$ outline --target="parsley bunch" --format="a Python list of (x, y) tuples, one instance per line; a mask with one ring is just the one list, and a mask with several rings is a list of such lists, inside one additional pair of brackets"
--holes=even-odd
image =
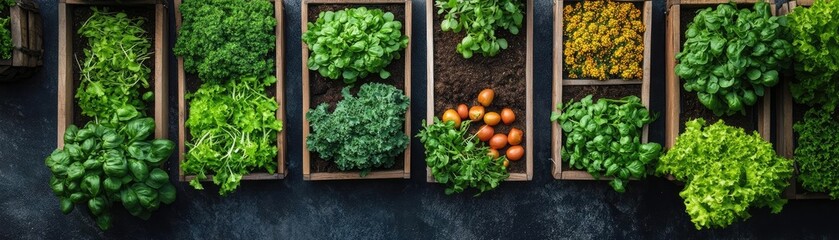
[(685, 183), (685, 189), (679, 194), (684, 200), (686, 209), (697, 229), (716, 227), (725, 227), (740, 219), (750, 218), (749, 207), (769, 207), (774, 214), (780, 212), (786, 202), (780, 195), (789, 184), (788, 180), (792, 175), (792, 161), (779, 156), (775, 153), (772, 144), (762, 139), (758, 133), (746, 134), (743, 129), (729, 126), (721, 121), (707, 127), (704, 119), (695, 119), (686, 123), (686, 130), (678, 137), (674, 146), (661, 158), (656, 171), (661, 174), (672, 174), (676, 179)]
[(464, 58), (471, 58), (474, 53), (480, 53), (484, 56), (489, 57), (497, 55), (501, 49), (507, 49), (508, 43), (505, 39), (496, 37), (496, 29), (502, 28), (507, 30), (514, 35), (518, 34), (522, 26), (524, 15), (522, 1), (514, 0), (436, 0), (435, 5), (438, 9), (438, 14), (446, 14), (444, 19), (441, 23), (441, 30), (458, 33), (465, 30), (466, 35), (456, 47), (457, 52), (462, 54)]
[(754, 10), (746, 9), (737, 9), (733, 3), (720, 5), (714, 10), (708, 8), (700, 11), (687, 28), (683, 50), (676, 57), (680, 63), (675, 67), (675, 73), (685, 81), (684, 90), (697, 93), (699, 101), (717, 116), (732, 115), (739, 112), (745, 115), (745, 107), (754, 105), (760, 97), (779, 82), (779, 69), (789, 58), (792, 53), (791, 44), (782, 37), (785, 32), (785, 22), (771, 14), (769, 3), (759, 2), (754, 5)]
[(274, 51), (276, 38), (274, 32), (276, 22), (273, 4), (267, 0), (185, 0), (180, 8), (183, 18), (183, 23), (174, 50), (175, 55), (184, 56), (184, 71), (197, 74), (202, 81), (218, 81), (249, 76), (260, 77), (270, 75), (274, 72), (274, 60), (269, 58)]
[(204, 189), (199, 180), (204, 180), (208, 174), (213, 174), (213, 182), (220, 187), (219, 194), (224, 195), (232, 192), (237, 188), (242, 177), (255, 169), (263, 169), (273, 174), (277, 167), (276, 155), (278, 151), (276, 141), (278, 132), (282, 130), (282, 124), (276, 117), (277, 103), (275, 99), (266, 95), (264, 89), (276, 83), (276, 78), (272, 76), (264, 79), (249, 77), (227, 81), (223, 83), (205, 83), (194, 93), (188, 94), (186, 98), (190, 101), (189, 116), (185, 124), (193, 138), (186, 143), (188, 149), (182, 167), (185, 174), (194, 174), (198, 176), (189, 182), (196, 189)]
[(319, 153), (322, 158), (334, 161), (340, 170), (345, 171), (356, 169), (362, 171), (360, 175), (365, 176), (371, 169), (381, 167), (388, 168), (394, 165), (394, 159), (405, 150), (410, 140), (404, 131), (405, 115), (410, 104), (410, 99), (400, 90), (393, 86), (379, 83), (369, 83), (362, 85), (356, 97), (350, 94), (350, 87), (345, 87), (342, 92), (344, 99), (338, 103), (333, 112), (328, 111), (329, 105), (324, 103), (308, 111), (307, 115), (312, 131), (306, 140), (308, 148), (312, 151)]

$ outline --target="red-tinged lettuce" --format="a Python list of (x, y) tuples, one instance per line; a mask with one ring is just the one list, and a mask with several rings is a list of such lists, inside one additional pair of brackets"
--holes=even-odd
[(686, 185), (680, 195), (684, 200), (686, 209), (697, 229), (728, 226), (738, 220), (750, 218), (748, 210), (752, 207), (769, 207), (774, 214), (780, 212), (787, 201), (781, 198), (781, 193), (787, 185), (793, 170), (792, 161), (779, 156), (775, 152), (771, 143), (764, 140), (755, 132), (747, 134), (740, 128), (727, 126), (722, 120), (708, 127), (703, 119), (696, 119), (686, 123), (686, 129), (677, 139), (676, 143), (660, 160), (657, 170), (658, 174), (670, 174)]
[(789, 23), (794, 53), (796, 81), (791, 84), (790, 89), (796, 101), (803, 104), (814, 105), (822, 105), (825, 110), (832, 111), (839, 105), (839, 31), (839, 17), (839, 1), (828, 1), (818, 0), (810, 8), (798, 7), (789, 15)]

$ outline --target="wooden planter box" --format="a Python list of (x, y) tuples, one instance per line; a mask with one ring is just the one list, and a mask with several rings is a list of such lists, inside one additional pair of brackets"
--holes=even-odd
[[(279, 104), (279, 107), (276, 112), (276, 117), (281, 120), (285, 120), (284, 75), (284, 34), (283, 7), (282, 1), (277, 2), (271, 0), (274, 4), (274, 13), (277, 23), (275, 30), (276, 39), (275, 58), (275, 76), (277, 80), (275, 84), (275, 97)], [(192, 180), (195, 176), (193, 175), (185, 175), (181, 166), (185, 159), (186, 149), (185, 145), (186, 137), (189, 132), (185, 125), (185, 123), (188, 113), (189, 103), (185, 99), (188, 84), (186, 82), (187, 75), (184, 70), (183, 65), (183, 57), (177, 57), (178, 65), (178, 129), (179, 133), (178, 144), (179, 170), (179, 180), (183, 182)], [(277, 134), (277, 170), (273, 175), (266, 172), (257, 172), (248, 174), (242, 177), (242, 180), (266, 180), (283, 179), (288, 173), (286, 159), (286, 131), (284, 129)], [(183, 0), (174, 0), (176, 35), (182, 24), (182, 16), (179, 8)], [(207, 179), (202, 181), (212, 181), (212, 175), (207, 175)], [(285, 122), (283, 122), (284, 128), (290, 126)]]
[[(778, 134), (778, 142), (775, 146), (778, 154), (789, 159), (794, 159), (795, 140), (796, 136), (794, 131), (793, 126), (797, 119), (795, 113), (801, 111), (802, 113), (808, 109), (805, 105), (801, 105), (794, 103), (793, 98), (789, 90), (789, 83), (792, 79), (785, 77), (780, 82), (781, 102), (776, 107), (779, 124), (776, 124), (776, 131)], [(830, 199), (828, 194), (820, 192), (808, 192), (799, 186), (797, 179), (799, 173), (797, 163), (795, 165), (794, 177), (790, 179), (790, 186), (786, 189), (784, 193), (788, 199)], [(783, 4), (779, 10), (779, 15), (785, 15), (797, 7), (807, 7), (812, 6), (813, 1), (807, 0), (802, 1), (793, 1)]]
[(43, 62), (42, 20), (37, 3), (31, 0), (18, 0), (17, 5), (13, 6), (8, 9), (10, 18), (10, 28), (13, 50), (10, 59), (4, 59), (0, 60), (0, 81), (10, 81), (28, 78), (37, 71), (38, 67), (42, 66)]
[[(85, 123), (75, 113), (80, 113), (74, 97), (80, 78), (73, 72), (79, 69), (74, 53), (74, 45), (73, 41), (80, 38), (76, 33), (78, 29), (74, 27), (74, 21), (83, 21), (87, 19), (74, 19), (74, 10), (78, 8), (88, 8), (93, 5), (114, 6), (116, 4), (107, 4), (99, 1), (92, 2), (77, 0), (73, 1), (67, 0), (58, 4), (58, 100), (58, 115), (57, 139), (59, 148), (63, 147), (64, 143), (63, 137), (66, 127), (73, 124), (82, 127)], [(149, 61), (153, 61), (153, 71), (150, 83), (154, 91), (153, 110), (153, 116), (155, 123), (155, 138), (164, 139), (168, 137), (168, 106), (167, 102), (168, 92), (168, 37), (167, 8), (163, 0), (153, 3), (137, 4), (138, 7), (147, 7), (149, 11), (153, 12), (154, 18), (146, 20), (154, 26), (154, 32), (147, 33), (151, 37), (153, 48)], [(80, 49), (78, 54), (82, 54)]]
[[(564, 87), (579, 87), (590, 86), (600, 88), (611, 86), (631, 85), (635, 86), (639, 85), (636, 96), (640, 97), (643, 105), (649, 108), (650, 79), (650, 72), (651, 32), (652, 2), (648, 0), (620, 0), (617, 2), (624, 2), (641, 3), (640, 9), (642, 13), (643, 22), (645, 26), (644, 38), (643, 74), (642, 79), (638, 80), (608, 79), (603, 81), (594, 79), (573, 79), (565, 77), (563, 68), (564, 60), (563, 56), (564, 40), (563, 11), (565, 3), (573, 3), (581, 1), (554, 0), (554, 38), (553, 71), (553, 96), (552, 107), (563, 101)], [(563, 134), (560, 124), (553, 122), (552, 127), (552, 167), (552, 174), (555, 179), (570, 180), (597, 180), (585, 170), (575, 170), (563, 165), (561, 154)], [(648, 140), (648, 126), (643, 127), (641, 141), (645, 144)], [(609, 180), (612, 178), (602, 177), (598, 180)]]
[[(323, 180), (381, 179), (410, 178), (410, 142), (403, 154), (403, 169), (377, 170), (370, 171), (365, 177), (360, 177), (360, 171), (334, 172), (315, 172), (312, 168), (316, 161), (309, 150), (306, 141), (311, 130), (306, 114), (313, 105), (310, 80), (320, 73), (308, 69), (309, 51), (306, 42), (301, 42), (302, 52), (302, 89), (303, 101), (302, 110), (303, 122), (302, 127), (303, 131), (302, 140), (302, 163), (303, 179), (308, 181)], [(346, 5), (347, 7), (364, 6), (373, 7), (385, 5), (404, 5), (404, 19), (395, 19), (402, 21), (404, 34), (409, 38), (409, 43), (402, 55), (404, 62), (404, 92), (410, 99), (411, 93), (411, 48), (413, 40), (412, 35), (412, 2), (408, 0), (303, 0), (301, 4), (301, 32), (306, 32), (308, 28), (309, 16), (309, 10), (315, 5)], [(405, 115), (405, 133), (408, 137), (412, 137), (410, 129), (410, 106)], [(387, 80), (399, 80), (394, 75)], [(394, 65), (401, 60), (396, 60), (390, 64)], [(332, 82), (341, 80), (328, 80)]]
[[(681, 125), (690, 119), (681, 119), (682, 109), (684, 102), (681, 98), (681, 94), (683, 90), (681, 80), (675, 73), (675, 67), (677, 63), (676, 56), (680, 51), (682, 46), (681, 39), (682, 29), (688, 26), (681, 26), (681, 18), (683, 13), (692, 15), (693, 12), (702, 8), (712, 7), (721, 4), (727, 4), (730, 0), (672, 0), (668, 2), (666, 30), (666, 92), (665, 135), (665, 148), (672, 147), (681, 131)], [(753, 106), (747, 108), (753, 117), (754, 123), (747, 128), (747, 133), (750, 128), (758, 131), (763, 138), (768, 141), (770, 140), (771, 120), (771, 97), (772, 91), (770, 90)], [(740, 5), (751, 5), (761, 0), (738, 0), (732, 1)], [(719, 117), (726, 121), (727, 125), (732, 123), (727, 120), (741, 116), (739, 114), (732, 116)], [(770, 2), (770, 7), (775, 14), (775, 4)], [(691, 92), (686, 93), (694, 98), (696, 93)], [(709, 123), (713, 123), (717, 121), (709, 121)], [(699, 104), (699, 107), (705, 107)]]
[[(533, 30), (534, 0), (525, 0), (526, 15), (524, 21), (526, 25), (517, 36), (524, 36), (527, 40), (522, 46), (525, 55), (524, 60), (524, 67), (525, 95), (514, 96), (518, 98), (524, 98), (525, 110), (524, 132), (525, 138), (523, 143), (525, 150), (525, 157), (515, 162), (511, 162), (510, 168), (513, 168), (514, 164), (523, 164), (523, 172), (510, 172), (510, 177), (505, 181), (531, 181), (533, 176), (533, 162), (535, 158), (533, 150), (533, 105)], [(443, 54), (435, 56), (435, 35), (444, 33), (435, 31), (435, 27), (439, 28), (440, 21), (436, 21), (438, 15), (434, 5), (435, 0), (426, 0), (427, 50), (427, 116), (426, 121), (432, 123), (435, 116), (440, 116), (443, 111), (435, 111), (435, 80), (441, 75), (435, 74), (435, 62), (439, 56), (448, 56)], [(503, 75), (499, 72), (493, 72), (494, 69), (487, 69), (474, 76), (478, 78)], [(505, 53), (517, 50), (513, 47), (516, 40), (507, 39), (511, 47), (505, 50), (501, 50), (501, 53), (493, 58), (504, 58)], [(476, 54), (473, 58), (465, 61), (469, 61), (466, 67), (470, 65), (481, 65), (476, 61), (482, 61), (483, 56)], [(456, 55), (453, 59), (462, 59), (461, 55), (455, 51), (455, 45), (447, 46), (447, 50)], [(437, 182), (431, 174), (431, 169), (426, 167), (427, 182)], [(463, 89), (470, 92), (471, 96), (477, 97), (481, 89)], [(495, 98), (497, 102), (500, 97), (511, 98), (504, 93), (496, 91)], [(516, 112), (517, 117), (516, 121), (521, 121), (522, 113)], [(459, 103), (452, 102), (450, 108), (455, 108)], [(465, 35), (465, 32), (451, 34)], [(472, 102), (462, 102), (468, 105)], [(504, 106), (492, 106), (500, 108)]]

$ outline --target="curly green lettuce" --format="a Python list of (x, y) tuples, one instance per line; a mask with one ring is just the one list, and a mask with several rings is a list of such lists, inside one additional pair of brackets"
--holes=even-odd
[(794, 125), (794, 131), (800, 135), (794, 153), (794, 158), (797, 163), (799, 172), (798, 178), (806, 191), (817, 192), (827, 192), (833, 200), (839, 198), (839, 117), (823, 110), (818, 108), (814, 108), (805, 113), (803, 121), (799, 122)]
[(794, 51), (795, 73), (796, 79), (790, 84), (790, 90), (796, 102), (813, 106), (820, 106), (829, 111), (833, 111), (839, 104), (839, 31), (839, 17), (839, 1), (831, 1), (817, 0), (810, 8), (798, 7), (789, 16), (789, 27), (792, 38), (792, 44)]
[(697, 229), (719, 227), (725, 227), (737, 220), (750, 218), (749, 209), (753, 207), (769, 207), (774, 214), (781, 211), (786, 200), (781, 198), (781, 194), (787, 185), (793, 170), (792, 161), (779, 156), (775, 153), (772, 144), (762, 139), (758, 133), (746, 134), (742, 129), (726, 125), (722, 120), (708, 127), (703, 119), (695, 119), (686, 123), (686, 129), (677, 139), (675, 144), (660, 160), (657, 170), (658, 174), (670, 174), (680, 181), (685, 182), (685, 189), (680, 194), (686, 206), (686, 211)]

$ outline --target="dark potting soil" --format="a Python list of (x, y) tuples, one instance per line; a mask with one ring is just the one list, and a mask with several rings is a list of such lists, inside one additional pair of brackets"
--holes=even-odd
[[(309, 70), (310, 102), (310, 107), (314, 108), (323, 103), (330, 105), (330, 111), (333, 111), (337, 103), (343, 100), (341, 92), (346, 85), (342, 79), (333, 80), (322, 76), (316, 71)], [(321, 12), (328, 11), (337, 11), (350, 8), (365, 7), (369, 9), (381, 9), (386, 12), (390, 12), (394, 14), (396, 20), (400, 21), (403, 25), (403, 35), (405, 30), (405, 8), (404, 4), (378, 4), (374, 5), (368, 4), (309, 4), (308, 12), (308, 22), (315, 22)], [(400, 59), (394, 59), (385, 69), (392, 74), (388, 79), (382, 79), (376, 74), (371, 74), (353, 84), (351, 91), (352, 94), (356, 94), (360, 86), (369, 83), (382, 83), (392, 85), (401, 90), (405, 91), (405, 50), (403, 50)], [(333, 161), (324, 159), (316, 152), (312, 152), (310, 156), (310, 172), (315, 173), (328, 172), (326, 173), (341, 172)], [(404, 169), (404, 153), (397, 156), (394, 160), (394, 165), (389, 168), (383, 168), (373, 169), (373, 171), (394, 170)]]
[[(507, 134), (512, 127), (525, 131), (527, 122), (526, 115), (526, 77), (527, 15), (518, 35), (513, 35), (507, 31), (502, 29), (496, 31), (497, 36), (506, 39), (509, 45), (507, 50), (503, 50), (494, 57), (483, 57), (478, 53), (470, 59), (466, 59), (456, 51), (456, 46), (465, 37), (465, 33), (443, 32), (440, 25), (446, 14), (436, 14), (439, 8), (435, 7), (433, 24), (434, 56), (433, 61), (435, 74), (434, 79), (434, 114), (440, 117), (446, 109), (453, 109), (462, 103), (471, 106), (477, 105), (477, 96), (482, 89), (489, 88), (495, 90), (495, 97), (492, 105), (485, 110), (499, 112), (505, 107), (512, 109), (516, 116), (516, 120), (511, 126), (500, 124), (495, 127), (495, 132)], [(526, 156), (520, 161), (511, 161), (508, 171), (512, 173), (526, 173), (526, 161), (533, 161), (533, 156)], [(470, 128), (471, 132), (476, 132), (482, 124), (474, 123)], [(525, 148), (528, 143), (524, 140), (521, 145)], [(498, 151), (504, 155), (506, 149)], [(522, 1), (526, 9), (526, 3)]]
[[(684, 131), (686, 122), (696, 118), (704, 118), (709, 125), (715, 123), (719, 120), (724, 120), (727, 125), (743, 128), (747, 133), (751, 133), (757, 129), (757, 116), (756, 112), (757, 108), (763, 101), (758, 101), (755, 105), (746, 107), (746, 115), (738, 113), (730, 116), (717, 116), (699, 101), (696, 92), (689, 92), (684, 90), (683, 81), (679, 82), (681, 107), (679, 117), (679, 133)], [(705, 9), (708, 7), (688, 7), (682, 6), (680, 18), (681, 29), (680, 34), (680, 48), (683, 48), (685, 40), (685, 31), (689, 23), (691, 23), (699, 10)]]
[[(593, 86), (589, 85), (583, 86), (578, 86), (563, 86), (563, 91), (562, 100), (563, 104), (567, 104), (569, 101), (573, 100), (577, 102), (589, 95), (592, 95), (595, 101), (601, 98), (614, 99), (620, 99), (624, 97), (634, 95), (640, 97), (641, 89), (641, 85), (607, 85)], [(565, 171), (570, 170), (569, 165), (563, 163), (562, 170)], [(563, 146), (567, 135), (563, 133), (562, 138)], [(558, 111), (555, 107), (552, 111)], [(565, 80), (568, 81), (575, 81), (573, 80)], [(555, 160), (559, 162), (559, 159)]]
[[(72, 33), (71, 38), (73, 46), (73, 56), (71, 56), (73, 76), (73, 116), (72, 122), (80, 128), (93, 119), (90, 117), (82, 115), (82, 111), (75, 98), (75, 94), (78, 90), (80, 83), (80, 64), (85, 61), (84, 49), (89, 49), (88, 40), (78, 34), (78, 31), (94, 12), (89, 6), (74, 6), (71, 11), (71, 15), (73, 19)], [(154, 48), (155, 44), (155, 9), (153, 5), (139, 5), (137, 6), (126, 7), (110, 6), (106, 7), (98, 6), (99, 10), (108, 10), (108, 12), (121, 12), (126, 13), (130, 19), (143, 18), (142, 29), (146, 32), (145, 37), (149, 39), (151, 46), (149, 58), (144, 61), (143, 65), (151, 69), (148, 79), (149, 88), (140, 88), (140, 94), (154, 91), (154, 85), (156, 81), (154, 74), (156, 70), (154, 65), (154, 61), (156, 53)], [(144, 112), (149, 117), (154, 117), (154, 100), (153, 98), (145, 103), (146, 108)]]
[[(200, 88), (203, 83), (196, 73), (184, 72), (185, 95), (190, 93), (194, 93)], [(265, 88), (264, 92), (266, 96), (273, 98), (277, 96), (276, 84), (273, 84)], [(190, 100), (188, 99), (184, 101), (184, 110), (185, 120), (189, 119)], [(191, 134), (188, 127), (185, 126), (185, 142), (190, 142), (193, 136)], [(276, 53), (273, 48), (266, 56), (266, 59), (276, 59)], [(251, 171), (251, 173), (265, 173), (269, 172), (262, 168), (256, 168)], [(283, 119), (279, 119), (283, 124), (283, 131), (291, 126)], [(285, 111), (284, 102), (278, 102), (279, 111)], [(278, 154), (285, 150), (279, 149), (282, 146), (278, 146)], [(185, 151), (189, 151), (188, 146)], [(268, 76), (259, 76), (263, 78)], [(272, 72), (272, 74), (276, 74), (276, 72)]]

